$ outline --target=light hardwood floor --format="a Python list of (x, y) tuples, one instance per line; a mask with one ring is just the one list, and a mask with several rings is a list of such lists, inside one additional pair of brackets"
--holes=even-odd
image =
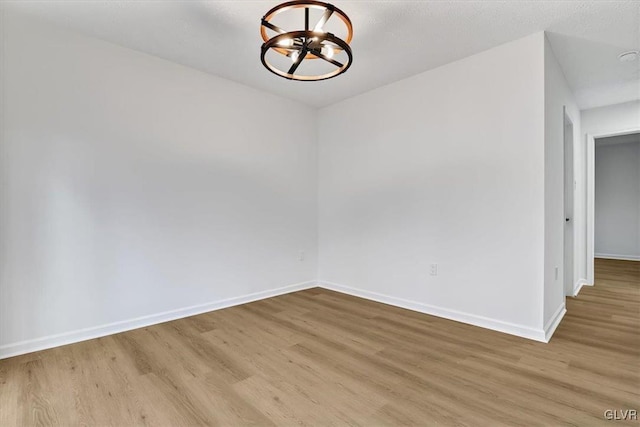
[(638, 422), (604, 421), (605, 409), (640, 409), (640, 263), (597, 260), (596, 287), (584, 287), (578, 298), (568, 298), (568, 313), (548, 345), (319, 289), (313, 289), (89, 341), (0, 361), (0, 426), (27, 425), (265, 425), (460, 425), (481, 426), (518, 425), (638, 425)]

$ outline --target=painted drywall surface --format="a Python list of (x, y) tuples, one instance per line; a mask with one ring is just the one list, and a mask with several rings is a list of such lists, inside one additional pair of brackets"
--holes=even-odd
[[(321, 110), (319, 121), (319, 279), (345, 286), (538, 330), (542, 328), (544, 268), (544, 35), (539, 33), (372, 91)], [(431, 263), (438, 264), (438, 275), (430, 276)]]
[(636, 129), (640, 127), (640, 101), (629, 102), (591, 109), (581, 111), (582, 135), (602, 135), (632, 129)]
[(640, 260), (640, 142), (628, 142), (601, 146), (596, 143), (595, 156), (595, 251), (596, 256), (606, 256)]
[[(12, 16), (3, 18), (3, 110), (0, 206), (0, 346), (250, 294), (315, 279), (317, 240), (317, 164), (314, 109), (144, 54)], [(305, 261), (299, 261), (299, 251), (305, 251)]]
[[(544, 325), (550, 322), (560, 306), (564, 304), (565, 292), (563, 285), (564, 273), (564, 229), (565, 225), (564, 202), (564, 107), (573, 124), (574, 136), (574, 173), (576, 169), (575, 158), (580, 156), (578, 145), (580, 134), (580, 112), (560, 66), (546, 37), (544, 47), (545, 55), (544, 73), (545, 89), (545, 189), (545, 231), (544, 304)], [(575, 256), (573, 278), (580, 276), (577, 272), (587, 268)], [(574, 222), (574, 228), (584, 227), (584, 224)], [(574, 197), (574, 204), (581, 202)], [(555, 271), (556, 266), (558, 270), (557, 278)], [(573, 243), (578, 243), (576, 236)]]

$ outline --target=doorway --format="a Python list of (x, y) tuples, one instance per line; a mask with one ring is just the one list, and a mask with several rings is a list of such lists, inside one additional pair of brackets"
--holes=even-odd
[(594, 202), (595, 206), (594, 225), (594, 254), (596, 258), (633, 261), (640, 261), (640, 134), (635, 132), (630, 134), (599, 138), (595, 139), (595, 193)]
[(574, 271), (574, 194), (576, 186), (574, 175), (574, 128), (572, 120), (568, 115), (565, 107), (564, 116), (564, 216), (565, 220), (564, 227), (564, 276), (563, 281), (564, 295), (573, 297), (575, 284)]
[[(602, 140), (614, 137), (630, 136), (635, 134), (636, 138), (640, 132), (640, 128), (638, 127), (631, 129), (595, 135), (591, 134), (586, 134), (586, 152), (587, 156), (586, 161), (586, 240), (587, 284), (594, 285), (596, 281), (595, 278), (595, 262), (596, 254), (595, 235), (596, 231), (595, 226), (595, 200), (596, 196), (595, 191), (595, 166), (596, 158), (595, 154), (596, 148), (596, 140)], [(611, 254), (599, 253), (598, 256), (606, 256)], [(638, 232), (640, 232), (640, 224), (638, 224)], [(636, 260), (638, 258), (631, 258)]]

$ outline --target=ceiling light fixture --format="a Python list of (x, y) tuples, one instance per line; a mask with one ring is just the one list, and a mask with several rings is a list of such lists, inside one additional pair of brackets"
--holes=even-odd
[[(351, 65), (353, 58), (351, 49), (349, 45), (353, 35), (352, 23), (346, 14), (334, 6), (325, 2), (309, 0), (297, 0), (283, 3), (268, 11), (262, 19), (260, 32), (264, 42), (261, 48), (261, 62), (271, 72), (287, 79), (305, 81), (315, 81), (328, 79), (344, 73)], [(286, 31), (272, 23), (273, 18), (281, 14), (289, 13), (296, 9), (304, 9), (304, 30)], [(335, 16), (340, 19), (346, 28), (346, 36), (344, 40), (329, 32), (324, 29), (329, 19)], [(299, 66), (306, 60), (319, 60), (325, 61), (332, 66), (332, 71), (315, 73), (320, 67), (311, 67), (311, 72), (303, 73)], [(311, 30), (310, 19), (311, 10), (319, 10), (322, 14)], [(282, 55), (288, 57), (293, 63), (286, 64), (276, 58), (268, 59), (272, 55)], [(276, 34), (269, 39), (268, 31)]]

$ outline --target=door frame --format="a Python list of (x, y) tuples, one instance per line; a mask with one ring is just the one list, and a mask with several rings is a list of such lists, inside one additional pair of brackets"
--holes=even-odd
[(586, 134), (586, 180), (586, 250), (587, 282), (590, 286), (595, 284), (594, 262), (595, 254), (594, 240), (595, 238), (595, 139), (639, 133), (640, 133), (640, 127), (618, 131), (593, 134)]
[[(576, 279), (576, 268), (577, 264), (576, 259), (576, 223), (575, 219), (576, 215), (576, 169), (576, 133), (575, 122), (569, 113), (567, 108), (563, 105), (563, 268), (562, 287), (564, 296), (573, 296), (574, 294)], [(569, 195), (568, 191), (571, 191), (570, 213), (567, 212), (567, 199)], [(566, 132), (569, 125), (571, 129), (570, 139), (568, 141)], [(567, 226), (570, 226), (570, 242), (567, 241)], [(569, 225), (566, 224), (567, 215), (571, 215)], [(567, 258), (571, 260), (569, 269), (567, 263)], [(567, 171), (567, 167), (570, 167), (571, 171)], [(571, 158), (567, 159), (569, 153)], [(569, 280), (567, 283), (567, 276), (569, 276)], [(571, 252), (567, 255), (568, 250)]]

